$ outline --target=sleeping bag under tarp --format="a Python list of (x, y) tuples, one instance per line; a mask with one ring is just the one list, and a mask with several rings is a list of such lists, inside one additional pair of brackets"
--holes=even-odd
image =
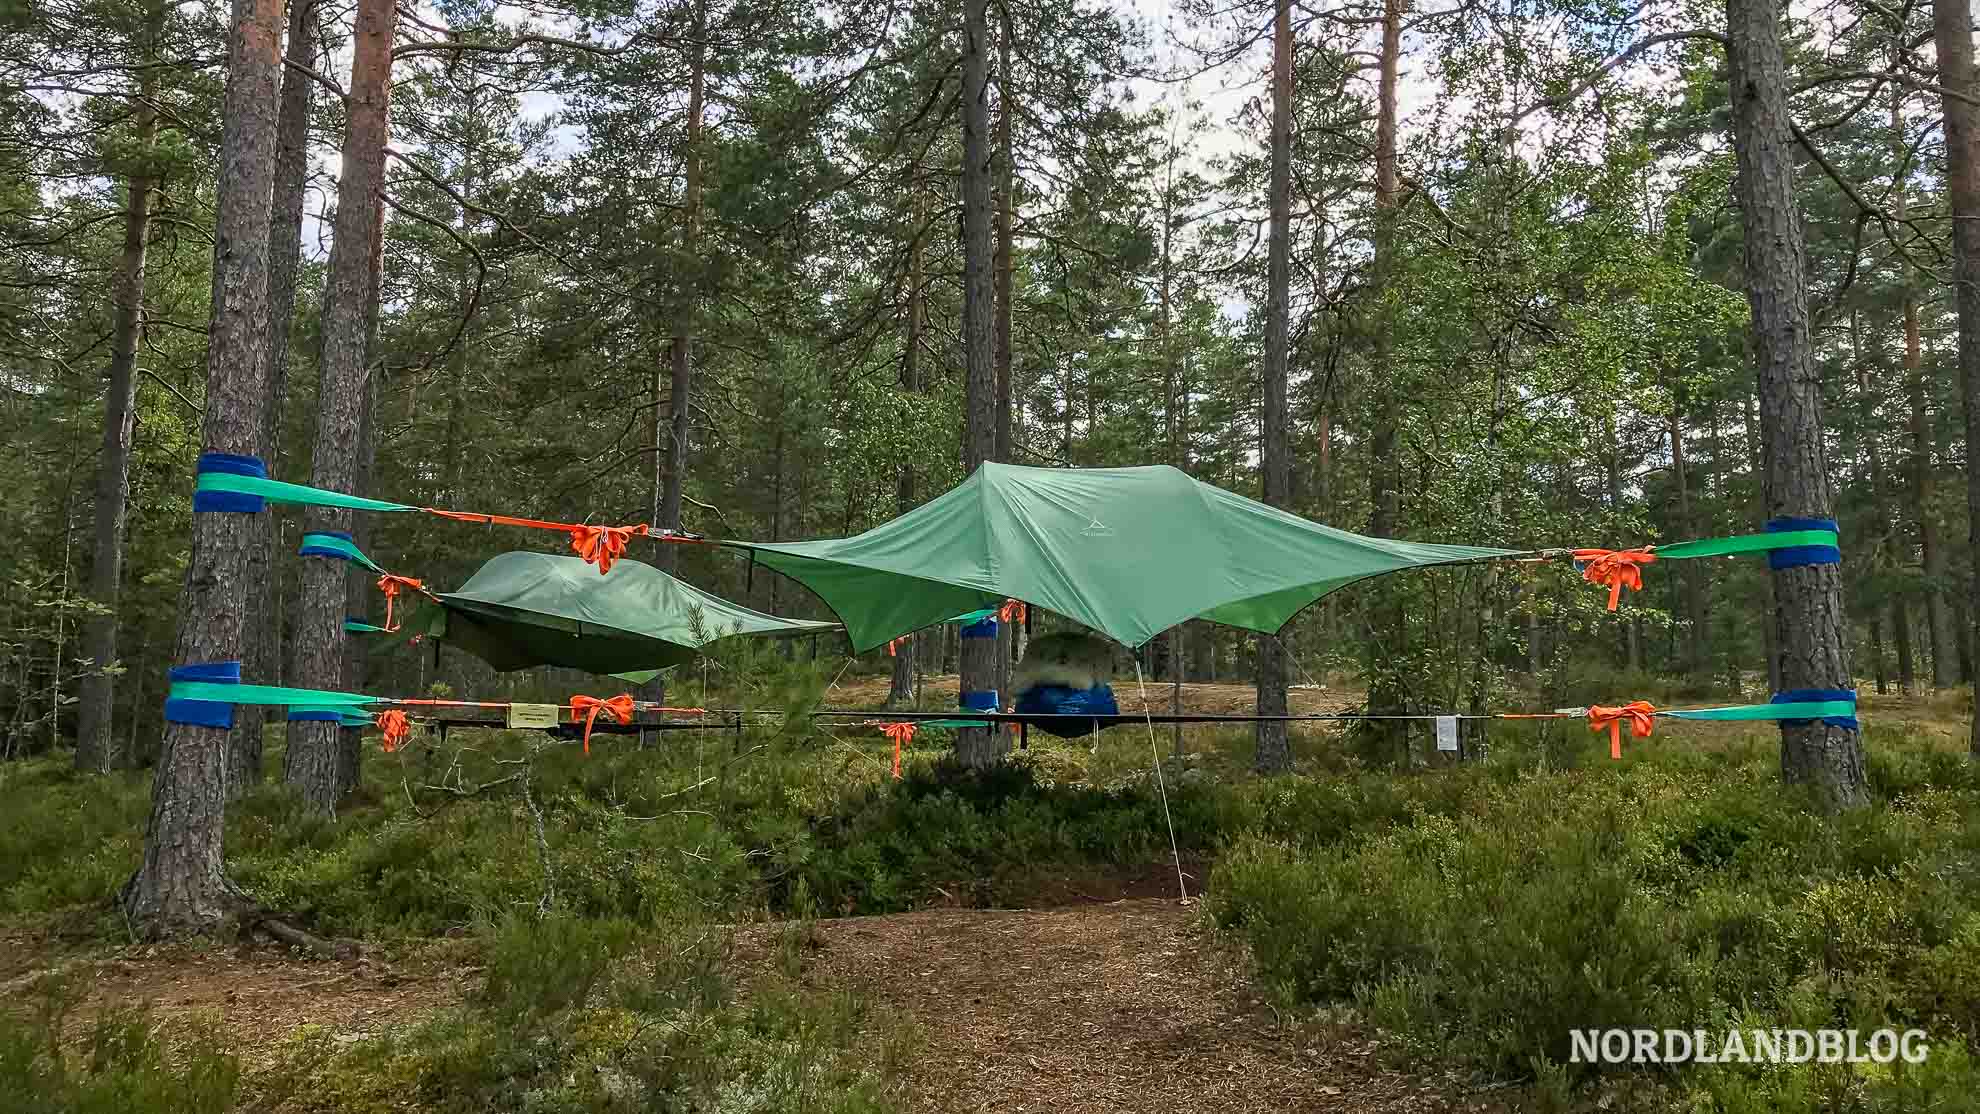
[(1020, 692), (1014, 710), (1018, 714), (1047, 715), (1087, 715), (1107, 718), (1082, 720), (1061, 719), (1031, 721), (1032, 726), (1056, 737), (1075, 738), (1090, 734), (1100, 727), (1110, 725), (1119, 715), (1118, 703), (1110, 687), (1103, 683), (1084, 690), (1052, 685), (1040, 685)]

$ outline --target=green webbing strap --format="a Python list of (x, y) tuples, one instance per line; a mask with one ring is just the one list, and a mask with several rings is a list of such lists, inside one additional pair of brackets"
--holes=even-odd
[(385, 698), (325, 690), (241, 684), (219, 684), (207, 682), (179, 681), (171, 684), (167, 699), (185, 699), (227, 704), (281, 705), (318, 710), (339, 710), (383, 702)]
[(917, 726), (921, 727), (942, 728), (990, 728), (994, 725), (988, 721), (967, 719), (937, 719), (918, 722)]
[(1794, 530), (1701, 540), (1657, 546), (1652, 549), (1658, 559), (1680, 559), (1748, 553), (1807, 546), (1839, 547), (1838, 532), (1825, 530)]
[(1690, 710), (1660, 711), (1658, 715), (1691, 720), (1756, 721), (1799, 719), (1819, 719), (1837, 717), (1853, 718), (1858, 714), (1856, 701), (1835, 700), (1736, 706)]
[(353, 619), (346, 619), (343, 624), (343, 629), (348, 633), (394, 633), (383, 627)]
[(304, 505), (312, 505), (381, 512), (409, 512), (421, 509), (413, 506), (360, 497), (313, 487), (252, 476), (221, 472), (203, 472), (197, 476), (196, 491), (223, 491), (259, 496), (271, 502)]
[(953, 624), (972, 624), (987, 619), (994, 619), (999, 615), (999, 611), (996, 607), (974, 611), (954, 617), (945, 622)]
[(325, 550), (334, 552), (349, 560), (373, 571), (381, 573), (385, 571), (360, 550), (351, 540), (334, 534), (313, 532), (303, 534), (298, 552), (305, 555), (322, 555)]
[(325, 712), (335, 714), (338, 718), (339, 725), (345, 727), (363, 727), (371, 725), (375, 718), (368, 712), (353, 712), (346, 708), (303, 705), (290, 705), (290, 713), (309, 712)]

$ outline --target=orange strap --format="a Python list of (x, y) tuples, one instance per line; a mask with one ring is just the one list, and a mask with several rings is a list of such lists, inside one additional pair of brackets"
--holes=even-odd
[(584, 695), (574, 695), (568, 703), (575, 714), (584, 714), (583, 745), (585, 754), (589, 754), (589, 739), (598, 713), (602, 710), (610, 714), (622, 725), (631, 724), (636, 703), (628, 693), (608, 699), (602, 699)]
[(423, 583), (417, 579), (388, 573), (381, 576), (377, 583), (378, 588), (383, 592), (387, 603), (387, 612), (384, 627), (385, 632), (396, 632), (400, 629), (393, 619), (394, 602), (402, 586), (425, 594)]
[(897, 644), (905, 640), (908, 636), (903, 636), (900, 638), (890, 639), (886, 645), (886, 649), (888, 657), (893, 657), (897, 656)]
[(1022, 622), (1026, 615), (1026, 604), (1014, 599), (1007, 599), (1000, 608), (999, 615), (1000, 620), (1005, 623), (1011, 623)]
[(381, 750), (386, 753), (394, 753), (410, 735), (411, 727), (405, 712), (397, 710), (388, 710), (379, 713), (376, 721), (383, 733), (381, 744)]
[(911, 722), (882, 723), (882, 730), (894, 743), (892, 774), (895, 780), (900, 780), (901, 776), (902, 746), (911, 741), (917, 730), (917, 725)]
[(1640, 591), (1643, 587), (1641, 567), (1658, 559), (1649, 548), (1614, 550), (1592, 549), (1574, 549), (1573, 559), (1584, 564), (1583, 576), (1588, 582), (1610, 588), (1608, 610), (1617, 611), (1621, 592), (1625, 587)]
[(1621, 756), (1620, 727), (1623, 722), (1628, 721), (1632, 738), (1648, 738), (1653, 732), (1655, 709), (1648, 701), (1640, 700), (1618, 707), (1592, 706), (1586, 710), (1591, 730), (1599, 732), (1606, 727), (1611, 735), (1611, 758), (1620, 760)]

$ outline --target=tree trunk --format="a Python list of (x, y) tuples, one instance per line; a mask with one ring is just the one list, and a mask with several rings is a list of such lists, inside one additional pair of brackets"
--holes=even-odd
[[(103, 435), (96, 476), (94, 552), (90, 584), (90, 600), (106, 610), (90, 617), (84, 631), (83, 653), (93, 665), (80, 684), (75, 769), (105, 773), (118, 761), (113, 720), (121, 569), (126, 536), (130, 454), (134, 428), (135, 373), (146, 286), (145, 274), (153, 177), (149, 160), (157, 132), (156, 67), (140, 71), (133, 128), (134, 163), (127, 175), (123, 246), (114, 283), (112, 350), (105, 401)], [(158, 2), (147, 13), (144, 49), (147, 58), (154, 53), (164, 28), (166, 7)]]
[[(1704, 679), (1708, 673), (1708, 617), (1704, 590), (1700, 578), (1703, 568), (1688, 566), (1679, 572), (1685, 604), (1685, 615), (1689, 629), (1685, 643), (1684, 670), (1693, 680)], [(1675, 403), (1666, 423), (1671, 447), (1673, 476), (1677, 501), (1677, 526), (1682, 537), (1696, 537), (1700, 531), (1693, 520), (1689, 475), (1681, 406)]]
[[(1860, 336), (1860, 315), (1853, 310), (1850, 316), (1850, 343), (1858, 394), (1862, 401), (1861, 422), (1871, 501), (1878, 531), (1886, 537), (1872, 560), (1880, 567), (1901, 565), (1904, 561), (1897, 551), (1895, 524), (1901, 524), (1902, 518), (1886, 501), (1889, 496), (1880, 447), (1876, 400), (1872, 387), (1869, 361), (1863, 357)], [(1910, 692), (1913, 681), (1913, 667), (1908, 619), (1902, 598), (1894, 595), (1890, 602), (1892, 627), (1900, 664), (1901, 691)], [(1872, 617), (1870, 630), (1876, 660), (1874, 673), (1879, 693), (1885, 692), (1888, 684), (1880, 618)]]
[[(348, 111), (328, 278), (322, 312), (322, 349), (318, 415), (311, 478), (312, 486), (350, 492), (356, 479), (363, 412), (369, 395), (368, 332), (372, 303), (378, 298), (372, 263), (389, 130), (391, 52), (397, 13), (395, 0), (360, 0), (356, 18)], [(347, 565), (331, 559), (309, 558), (300, 564), (301, 589), (290, 680), (299, 687), (338, 689), (345, 687), (343, 619), (347, 608)], [(333, 813), (344, 779), (339, 728), (336, 722), (298, 721), (289, 724), (284, 777), (318, 813)], [(352, 511), (318, 506), (306, 516), (309, 531), (349, 531)]]
[[(689, 99), (683, 157), (684, 181), (681, 250), (678, 266), (690, 277), (681, 280), (681, 291), (670, 348), (670, 383), (669, 408), (671, 427), (665, 459), (665, 477), (653, 518), (657, 527), (681, 530), (683, 493), (691, 417), (692, 377), (691, 351), (694, 320), (697, 309), (699, 226), (703, 171), (701, 146), (706, 85), (706, 1), (696, 0), (691, 50)], [(655, 565), (670, 574), (677, 569), (677, 546), (662, 542), (655, 555)]]
[[(1804, 274), (1804, 244), (1793, 186), (1793, 155), (1776, 0), (1727, 0), (1729, 79), (1739, 199), (1745, 236), (1745, 271), (1765, 445), (1766, 504), (1772, 517), (1833, 518), (1821, 420), (1821, 382), (1813, 367)], [(1773, 571), (1782, 684), (1786, 690), (1843, 690), (1852, 686), (1844, 639), (1840, 565), (1812, 565)], [(1862, 743), (1857, 729), (1818, 721), (1782, 721), (1782, 773), (1789, 782), (1810, 784), (1833, 808), (1856, 806), (1867, 800)]]
[[(902, 391), (917, 394), (921, 388), (919, 355), (922, 346), (923, 302), (923, 247), (921, 236), (919, 205), (915, 205), (911, 214), (912, 241), (909, 247), (905, 332), (899, 382)], [(896, 648), (887, 703), (890, 708), (912, 705), (921, 638), (912, 636), (902, 640)], [(897, 471), (896, 514), (905, 514), (915, 507), (915, 475), (912, 463), (904, 460)]]
[[(1287, 391), (1289, 344), (1292, 40), (1290, 0), (1277, 0), (1274, 34), (1268, 246), (1268, 282), (1262, 388), (1261, 454), (1263, 502), (1276, 507), (1288, 505), (1290, 475)], [(1287, 672), (1284, 646), (1275, 634), (1256, 637), (1256, 710), (1260, 716), (1285, 715), (1287, 707)], [(1293, 763), (1284, 721), (1261, 721), (1256, 724), (1255, 770), (1265, 774), (1290, 772)]]
[[(268, 253), (269, 333), (263, 382), (263, 404), (258, 453), (274, 476), (280, 458), (291, 332), (301, 249), (301, 232), (309, 166), (309, 129), (316, 82), (293, 67), (284, 67), (276, 142), (273, 200)], [(248, 618), (243, 671), (258, 684), (281, 683), (281, 565), (278, 561), (283, 519), (272, 507), (249, 555)], [(236, 799), (261, 780), (267, 707), (246, 704), (237, 709), (237, 722), (229, 744), (228, 794)], [(297, 66), (315, 67), (320, 29), (315, 0), (293, 0), (290, 6), (286, 58)]]
[[(968, 476), (996, 454), (996, 372), (994, 358), (994, 284), (992, 250), (992, 153), (989, 133), (987, 0), (964, 0), (965, 44), (961, 101), (963, 131), (962, 204), (964, 286), (963, 295), (963, 329), (965, 364), (965, 430), (963, 440), (963, 469)], [(1000, 664), (997, 639), (962, 639), (960, 650), (960, 690), (965, 693), (989, 691), (995, 684)], [(995, 729), (960, 729), (956, 746), (958, 761), (967, 768), (982, 769), (1000, 762), (1009, 749), (1008, 733)]]
[[(1970, 100), (1980, 89), (1975, 73), (1971, 6), (1968, 0), (1934, 0), (1934, 34), (1942, 87), (1950, 94), (1942, 97), (1947, 156), (1946, 191), (1952, 222), (1954, 291), (1957, 315), (1957, 345), (1969, 456), (1980, 441), (1980, 112)], [(1980, 550), (1980, 468), (1968, 463), (1969, 546)], [(1972, 722), (1970, 747), (1974, 756), (1980, 759), (1980, 715)], [(1967, 608), (1978, 617), (1980, 609)]]
[[(253, 454), (260, 422), (260, 377), (267, 340), (267, 260), (282, 9), (279, 0), (236, 0), (231, 13), (229, 64), (218, 175), (212, 305), (209, 326), (203, 448), (210, 452)], [(217, 927), (235, 907), (237, 895), (222, 873), (227, 729), (168, 722), (153, 780), (152, 804), (141, 865), (119, 897), (132, 930), (148, 939)], [(262, 524), (250, 513), (206, 512), (194, 514), (192, 547), (180, 602), (174, 660), (186, 664), (238, 661), (241, 651), (247, 550)]]
[[(369, 259), (371, 296), (366, 306), (365, 341), (366, 387), (359, 416), (358, 453), (353, 472), (354, 490), (369, 490), (375, 476), (377, 408), (382, 389), (383, 363), (379, 350), (379, 328), (385, 224), (382, 192), (373, 226)], [(363, 752), (361, 729), (339, 726), (334, 798), (340, 801), (360, 784)], [(346, 567), (344, 614), (362, 614), (375, 588), (371, 572), (353, 564)], [(369, 679), (366, 674), (367, 642), (345, 635), (343, 677), (352, 691), (366, 691)], [(372, 518), (355, 516), (351, 528), (354, 543), (362, 552), (371, 549)]]

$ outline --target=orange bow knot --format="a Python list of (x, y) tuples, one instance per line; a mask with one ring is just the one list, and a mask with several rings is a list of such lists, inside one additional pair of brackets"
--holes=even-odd
[(1655, 554), (1648, 548), (1619, 550), (1593, 549), (1578, 549), (1573, 551), (1574, 560), (1583, 563), (1582, 578), (1593, 584), (1609, 588), (1608, 610), (1617, 611), (1621, 592), (1625, 587), (1640, 591), (1643, 586), (1641, 566), (1657, 561)]
[(1620, 729), (1623, 722), (1628, 721), (1632, 738), (1647, 738), (1652, 734), (1656, 709), (1647, 701), (1639, 700), (1618, 707), (1592, 706), (1586, 710), (1591, 730), (1599, 732), (1606, 727), (1611, 735), (1611, 759), (1621, 759)]
[(601, 574), (608, 573), (613, 563), (622, 556), (631, 537), (637, 535), (643, 536), (649, 533), (649, 525), (641, 524), (628, 527), (589, 525), (572, 526), (568, 528), (572, 538), (572, 549), (588, 563), (598, 564)]
[(901, 776), (902, 746), (910, 743), (916, 732), (918, 726), (912, 722), (890, 722), (881, 725), (884, 734), (892, 740), (894, 745), (892, 774), (895, 780), (899, 780)]
[(387, 573), (381, 576), (376, 585), (386, 597), (387, 611), (384, 629), (388, 632), (396, 632), (400, 629), (393, 619), (395, 601), (402, 587), (423, 593), (426, 591), (421, 580)]
[(377, 722), (382, 731), (381, 750), (386, 753), (395, 752), (410, 735), (411, 725), (405, 712), (396, 709), (378, 713)]
[(589, 754), (589, 741), (596, 718), (601, 710), (611, 715), (623, 726), (631, 723), (635, 708), (633, 698), (627, 693), (608, 699), (604, 699), (583, 695), (573, 695), (569, 704), (575, 714), (584, 715), (583, 740), (584, 753)]
[(1022, 622), (1026, 615), (1026, 605), (1021, 601), (1013, 599), (1007, 599), (1001, 606), (999, 613), (1000, 620), (1005, 623), (1013, 623)]

